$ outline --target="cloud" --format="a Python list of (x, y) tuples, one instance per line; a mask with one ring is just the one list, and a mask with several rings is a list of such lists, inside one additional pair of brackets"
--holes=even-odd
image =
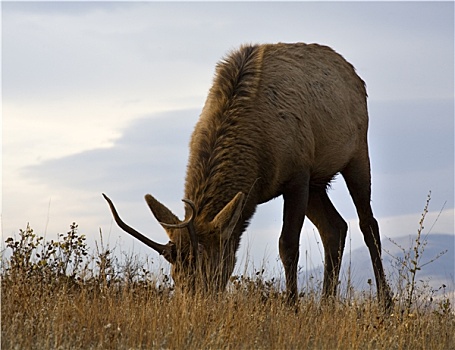
[[(56, 188), (69, 188), (87, 191), (106, 192), (119, 197), (133, 197), (137, 195), (143, 196), (147, 190), (159, 190), (167, 199), (171, 196), (165, 191), (175, 185), (183, 182), (188, 151), (189, 138), (200, 111), (194, 110), (182, 110), (158, 114), (141, 118), (133, 121), (125, 129), (121, 137), (114, 141), (113, 147), (86, 151), (65, 157), (44, 161), (37, 165), (29, 166), (23, 169), (22, 175), (35, 181), (51, 184)], [(178, 191), (168, 191), (174, 194)]]
[(370, 111), (370, 144), (376, 160), (381, 165), (377, 167), (377, 172), (382, 173), (403, 172), (404, 167), (410, 172), (425, 170), (437, 170), (442, 169), (453, 163), (454, 153), (453, 147), (454, 139), (454, 121), (453, 117), (454, 113), (453, 99), (411, 99), (413, 100), (389, 101), (373, 101), (369, 103)]
[[(329, 44), (346, 56), (372, 81), (379, 81), (373, 89), (375, 98), (424, 95), (451, 97), (443, 94), (452, 85), (453, 69), (453, 3), (428, 4), (422, 3), (240, 3), (104, 3), (54, 3), (26, 4), (5, 3), (3, 9), (3, 62), (8, 69), (4, 71), (5, 96), (31, 97), (50, 92), (55, 94), (73, 92), (81, 88), (92, 94), (100, 88), (110, 91), (116, 86), (137, 86), (140, 80), (131, 77), (149, 78), (162, 88), (169, 76), (177, 83), (179, 75), (181, 84), (188, 79), (194, 84), (204, 71), (202, 67), (213, 68), (214, 63), (228, 50), (244, 42), (311, 41)], [(436, 83), (430, 91), (427, 84), (432, 79)], [(173, 76), (172, 67), (178, 72), (178, 76)]]
[(433, 195), (433, 205), (440, 208), (446, 200), (448, 207), (453, 207), (454, 203), (454, 121), (453, 117), (454, 113), (453, 100), (440, 99), (434, 100), (426, 100), (378, 101), (370, 103), (370, 123), (369, 140), (373, 174), (373, 200), (380, 216), (391, 216), (419, 211), (422, 207), (427, 193), (431, 190)]

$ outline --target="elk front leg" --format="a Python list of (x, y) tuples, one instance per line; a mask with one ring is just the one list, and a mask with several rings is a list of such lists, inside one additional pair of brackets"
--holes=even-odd
[(288, 296), (289, 303), (294, 303), (297, 298), (297, 268), (299, 256), (299, 240), (301, 231), (305, 217), (309, 194), (308, 177), (303, 177), (301, 181), (293, 183), (287, 186), (283, 196), (284, 201), (283, 224), (281, 235), (279, 241), (279, 247), (280, 257), (284, 267), (286, 279), (286, 285)]

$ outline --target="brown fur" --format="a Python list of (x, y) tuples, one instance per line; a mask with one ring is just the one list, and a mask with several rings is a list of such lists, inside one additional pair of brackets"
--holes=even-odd
[[(201, 250), (203, 268), (209, 279), (215, 274), (219, 274), (218, 287), (223, 288), (234, 267), (235, 259), (241, 236), (258, 204), (266, 202), (280, 195), (284, 197), (283, 229), (280, 238), (280, 255), (285, 268), (288, 290), (291, 300), (295, 299), (297, 291), (296, 279), (300, 230), (306, 215), (319, 228), (325, 251), (324, 296), (335, 294), (347, 226), (328, 198), (325, 191), (332, 178), (340, 171), (345, 179), (359, 214), (361, 228), (370, 251), (380, 296), (390, 305), (391, 299), (381, 263), (379, 231), (370, 206), (370, 170), (367, 140), (368, 119), (365, 84), (358, 76), (352, 66), (330, 48), (318, 44), (246, 45), (231, 53), (217, 65), (213, 84), (190, 142), (190, 153), (186, 176), (185, 197), (194, 202), (197, 212), (193, 222)], [(169, 236), (183, 256), (189, 254), (189, 237), (186, 229), (167, 229)], [(179, 222), (170, 211), (150, 196), (147, 202), (159, 221)], [(182, 274), (191, 275), (194, 271), (183, 263)], [(241, 217), (229, 221), (238, 206)]]

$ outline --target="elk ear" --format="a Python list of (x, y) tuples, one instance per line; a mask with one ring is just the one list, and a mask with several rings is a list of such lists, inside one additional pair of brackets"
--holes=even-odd
[[(162, 223), (176, 224), (180, 223), (180, 221), (177, 216), (172, 213), (167, 207), (157, 200), (152, 196), (152, 195), (149, 194), (145, 195), (145, 199), (148, 205), (158, 222)], [(172, 241), (172, 237), (170, 237), (171, 239)]]
[(221, 233), (221, 238), (224, 240), (228, 240), (231, 236), (234, 229), (242, 213), (245, 196), (245, 193), (239, 192), (216, 216), (211, 222), (211, 226), (217, 231)]

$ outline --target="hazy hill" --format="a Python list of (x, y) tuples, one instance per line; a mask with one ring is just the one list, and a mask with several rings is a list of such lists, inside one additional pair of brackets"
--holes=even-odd
[[(444, 283), (446, 292), (455, 291), (455, 235), (430, 233), (426, 238), (426, 241), (420, 261), (419, 266), (429, 263), (416, 273), (418, 283), (426, 282), (434, 289), (439, 289)], [(368, 280), (370, 279), (374, 282), (374, 276), (368, 250), (365, 245), (350, 252), (346, 249), (343, 260), (343, 265), (340, 278), (342, 282), (342, 286), (345, 286), (350, 274), (352, 284), (356, 290), (369, 290)], [(405, 253), (400, 249), (403, 248), (407, 251), (415, 244), (416, 235), (397, 237), (392, 241), (384, 236), (382, 240), (383, 250), (383, 259), (387, 275), (393, 286), (399, 277), (398, 268), (399, 264), (396, 258), (403, 258)], [(300, 286), (322, 282), (322, 266), (314, 269), (302, 272), (299, 275)], [(448, 251), (434, 261), (429, 262), (444, 251)], [(412, 250), (411, 257), (414, 253)]]

